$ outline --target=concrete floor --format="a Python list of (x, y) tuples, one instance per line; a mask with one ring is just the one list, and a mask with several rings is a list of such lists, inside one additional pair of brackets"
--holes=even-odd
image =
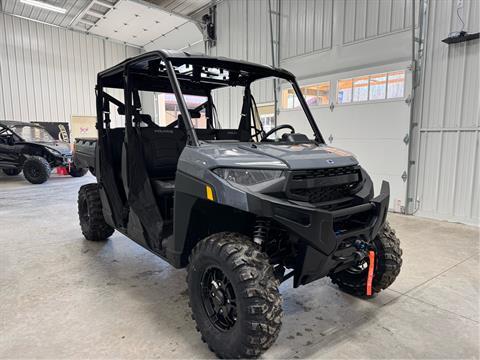
[[(85, 241), (79, 229), (76, 206), (77, 190), (81, 184), (93, 182), (94, 178), (89, 175), (79, 179), (55, 176), (43, 185), (30, 185), (21, 176), (14, 178), (0, 177), (0, 358), (212, 358), (211, 354), (196, 332), (189, 313), (184, 270), (176, 270), (117, 232), (105, 244)], [(392, 287), (370, 300), (361, 300), (340, 292), (327, 278), (295, 290), (288, 281), (280, 289), (284, 299), (283, 328), (275, 345), (265, 354), (264, 358), (479, 358), (479, 228), (406, 216), (390, 215), (390, 220), (402, 242), (404, 261), (402, 272)]]

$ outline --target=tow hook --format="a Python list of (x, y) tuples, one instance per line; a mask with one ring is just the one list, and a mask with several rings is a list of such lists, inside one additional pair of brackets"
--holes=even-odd
[(366, 296), (372, 296), (372, 287), (374, 271), (375, 263), (375, 253), (371, 245), (365, 242), (360, 240), (356, 240), (354, 245), (357, 250), (355, 254), (358, 260), (359, 261), (363, 260), (367, 255), (368, 250), (368, 270), (366, 286)]

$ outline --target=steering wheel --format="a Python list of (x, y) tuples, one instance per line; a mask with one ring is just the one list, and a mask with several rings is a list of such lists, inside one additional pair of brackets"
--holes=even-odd
[(282, 129), (287, 129), (287, 128), (291, 130), (291, 133), (295, 133), (295, 131), (294, 127), (288, 124), (283, 124), (275, 127), (270, 130), (263, 135), (261, 141), (262, 141), (266, 140), (269, 136), (278, 131)]

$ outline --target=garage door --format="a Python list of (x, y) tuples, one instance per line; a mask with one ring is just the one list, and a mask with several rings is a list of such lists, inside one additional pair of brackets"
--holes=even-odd
[[(308, 102), (327, 144), (352, 152), (371, 176), (377, 193), (383, 180), (390, 182), (391, 192), (390, 209), (399, 212), (404, 210), (406, 194), (406, 175), (408, 156), (408, 140), (410, 109), (405, 100), (410, 92), (410, 73), (404, 63), (333, 75), (327, 78), (305, 81), (301, 83), (302, 91)], [(287, 89), (282, 89), (280, 123), (294, 121), (296, 117), (302, 116), (292, 95)]]

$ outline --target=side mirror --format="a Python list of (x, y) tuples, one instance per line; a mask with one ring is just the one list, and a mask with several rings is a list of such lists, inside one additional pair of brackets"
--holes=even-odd
[(13, 136), (9, 136), (7, 139), (7, 143), (8, 145), (13, 146), (15, 144), (15, 140), (14, 140)]

